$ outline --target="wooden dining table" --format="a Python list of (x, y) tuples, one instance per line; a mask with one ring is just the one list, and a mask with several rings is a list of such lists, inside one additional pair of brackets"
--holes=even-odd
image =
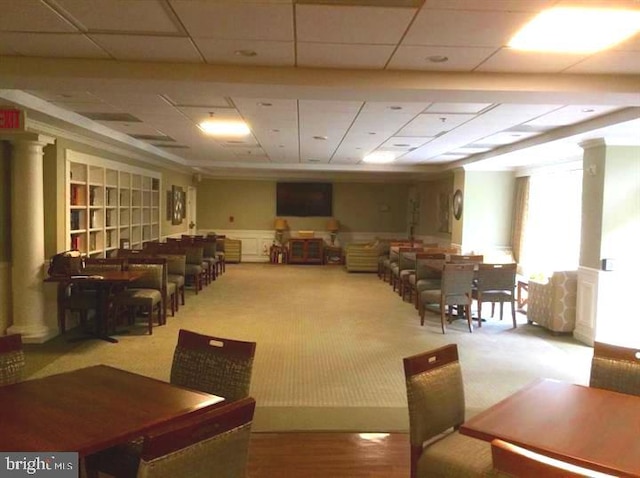
[[(55, 282), (70, 285), (88, 286), (95, 289), (96, 293), (95, 325), (94, 330), (80, 339), (95, 338), (114, 343), (118, 343), (118, 340), (111, 336), (112, 331), (108, 330), (110, 306), (109, 299), (112, 291), (114, 287), (125, 286), (139, 278), (144, 274), (140, 271), (129, 271), (105, 270), (97, 274), (83, 274), (64, 276), (52, 276), (45, 279), (45, 282)], [(64, 311), (60, 311), (57, 313), (64, 313)]]
[(82, 457), (141, 436), (148, 432), (162, 427), (186, 415), (200, 413), (224, 402), (223, 397), (184, 388), (161, 381), (105, 365), (97, 365), (73, 371), (22, 382), (0, 388), (0, 451), (27, 452), (66, 451), (77, 452)]
[(490, 442), (496, 438), (547, 456), (589, 469), (624, 477), (640, 477), (640, 396), (626, 394), (548, 379), (542, 379), (531, 384), (467, 421), (460, 428), (460, 433)]

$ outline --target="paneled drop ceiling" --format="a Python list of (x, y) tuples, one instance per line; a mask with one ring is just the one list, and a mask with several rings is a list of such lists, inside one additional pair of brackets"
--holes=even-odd
[[(517, 167), (565, 159), (579, 154), (578, 142), (600, 137), (617, 144), (640, 144), (640, 35), (597, 55), (514, 52), (505, 45), (514, 33), (541, 10), (555, 6), (596, 6), (640, 9), (639, 0), (261, 0), (0, 0), (0, 102), (26, 108), (36, 130), (51, 125), (100, 137), (189, 170), (209, 175), (396, 173), (400, 175), (429, 174), (464, 165), (487, 169)], [(214, 139), (204, 135), (196, 125), (207, 118), (244, 119), (253, 133), (245, 138)], [(374, 166), (362, 163), (363, 156), (374, 151), (392, 151), (397, 157), (395, 164)]]

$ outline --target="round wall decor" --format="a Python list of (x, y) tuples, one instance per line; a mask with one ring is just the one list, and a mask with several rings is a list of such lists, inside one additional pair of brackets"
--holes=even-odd
[(456, 220), (460, 220), (462, 215), (463, 207), (463, 195), (462, 190), (458, 189), (454, 192), (453, 199), (453, 203), (452, 205), (453, 209), (453, 213)]

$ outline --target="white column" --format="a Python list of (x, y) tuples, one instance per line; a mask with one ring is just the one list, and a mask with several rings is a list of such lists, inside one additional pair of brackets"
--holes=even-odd
[(57, 331), (47, 326), (45, 321), (44, 276), (44, 228), (43, 185), (43, 151), (44, 141), (20, 138), (13, 140), (12, 175), (12, 269), (13, 325), (8, 329), (8, 333), (20, 333), (24, 343), (42, 343), (56, 335)]

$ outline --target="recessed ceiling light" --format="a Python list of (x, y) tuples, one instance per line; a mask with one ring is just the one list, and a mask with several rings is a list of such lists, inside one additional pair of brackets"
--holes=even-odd
[(253, 50), (244, 49), (242, 50), (237, 50), (233, 53), (238, 56), (249, 57), (253, 57), (257, 56), (257, 53)]
[(242, 121), (207, 120), (200, 123), (199, 126), (202, 131), (212, 136), (233, 137), (245, 136), (250, 134), (250, 130), (248, 125)]
[(373, 164), (384, 164), (393, 162), (396, 159), (394, 153), (389, 151), (377, 151), (367, 155), (363, 158), (363, 162)]
[(446, 56), (442, 55), (431, 55), (433, 56), (429, 56), (426, 58), (429, 62), (436, 63), (443, 63), (448, 61), (450, 59)]
[(393, 144), (394, 147), (398, 147), (402, 148), (406, 147), (410, 147), (410, 144), (403, 143), (399, 143), (397, 144)]
[(404, 109), (400, 106), (394, 105), (393, 106), (389, 106), (389, 109), (394, 110), (400, 110)]
[(322, 141), (326, 140), (329, 138), (326, 136), (321, 136), (317, 135), (319, 136), (313, 136), (313, 139), (317, 140), (321, 140)]
[(581, 112), (586, 113), (596, 112), (595, 111), (595, 109), (591, 108), (585, 108), (581, 110)]
[(593, 53), (610, 47), (636, 34), (640, 29), (640, 11), (619, 9), (569, 8), (558, 7), (543, 11), (521, 29), (509, 42), (509, 47), (520, 50), (565, 53)]
[(369, 135), (375, 135), (378, 133), (374, 132), (368, 132)]

